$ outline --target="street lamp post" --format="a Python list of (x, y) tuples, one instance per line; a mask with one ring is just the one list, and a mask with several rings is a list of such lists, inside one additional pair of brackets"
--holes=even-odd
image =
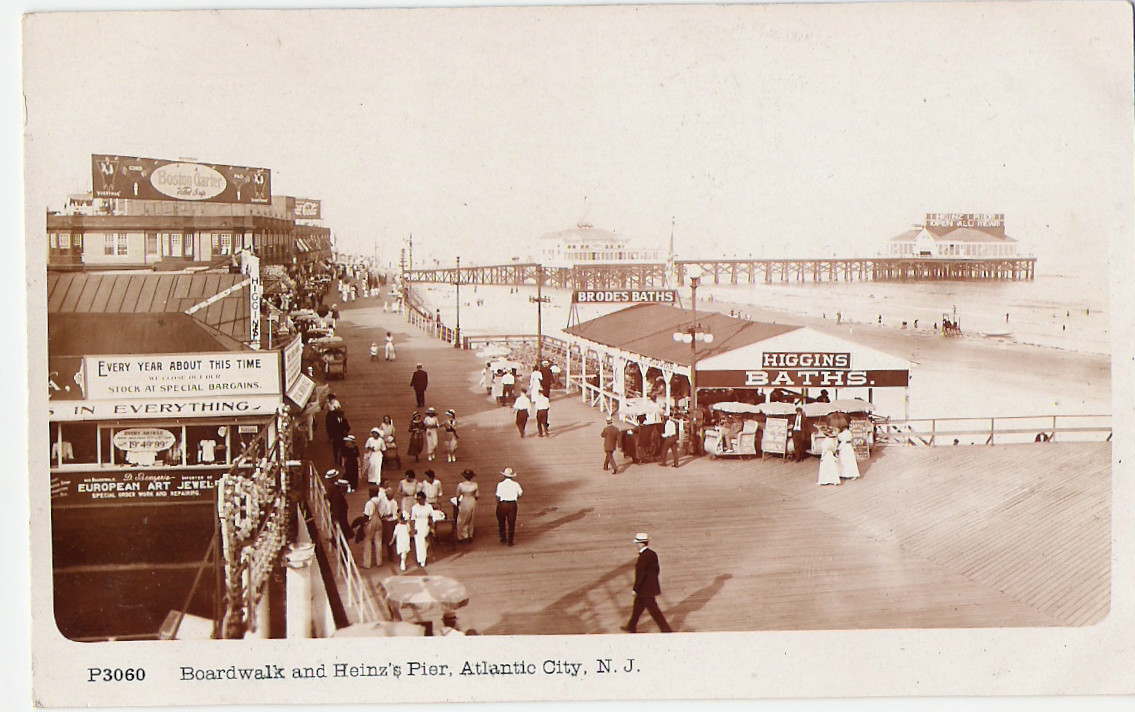
[(537, 265), (537, 275), (536, 279), (537, 285), (537, 297), (529, 297), (529, 301), (537, 304), (538, 346), (537, 364), (541, 361), (543, 357), (542, 309), (542, 304), (550, 302), (550, 298), (542, 296), (542, 285), (544, 278), (543, 269), (542, 265)]
[(456, 314), (455, 321), (454, 348), (460, 348), (460, 286), (461, 282), (460, 257), (456, 256), (456, 277), (455, 281), (456, 289)]
[(696, 265), (692, 265), (687, 274), (690, 282), (692, 319), (691, 323), (686, 327), (674, 332), (673, 337), (675, 341), (691, 344), (691, 359), (689, 375), (690, 391), (690, 410), (691, 414), (698, 409), (697, 398), (696, 373), (697, 355), (696, 346), (697, 342), (713, 343), (713, 334), (703, 329), (697, 321), (696, 308), (696, 290), (700, 283), (701, 271)]

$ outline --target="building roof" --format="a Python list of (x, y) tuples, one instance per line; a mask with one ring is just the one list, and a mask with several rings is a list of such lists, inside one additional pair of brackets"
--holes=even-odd
[(913, 242), (924, 230), (932, 235), (936, 241), (959, 243), (980, 243), (1003, 242), (1016, 243), (1017, 240), (1006, 235), (1001, 235), (974, 228), (948, 228), (929, 227), (908, 230), (891, 239), (891, 242)]
[(174, 274), (102, 273), (49, 273), (47, 283), (47, 310), (50, 322), (54, 315), (141, 314), (184, 313), (229, 289), (233, 291), (194, 312), (191, 318), (231, 339), (242, 342), (250, 332), (250, 305), (246, 288), (233, 289), (246, 279), (244, 275), (221, 273)]
[(580, 225), (569, 229), (545, 234), (538, 239), (549, 241), (570, 241), (574, 242), (585, 241), (595, 241), (621, 243), (629, 242), (629, 238), (618, 235), (612, 232), (587, 225)]
[(95, 354), (163, 354), (244, 350), (243, 344), (184, 313), (156, 313), (134, 314), (112, 313), (56, 313), (48, 315), (48, 341), (50, 356), (81, 356)]
[[(692, 311), (659, 304), (638, 304), (567, 328), (565, 332), (591, 341), (642, 355), (656, 360), (687, 366), (691, 364), (691, 346), (674, 340), (673, 334), (682, 328), (690, 326), (693, 316)], [(697, 349), (699, 360), (730, 351), (801, 328), (797, 326), (755, 322), (734, 318), (715, 312), (698, 313), (697, 323), (715, 337), (711, 344), (699, 343)]]

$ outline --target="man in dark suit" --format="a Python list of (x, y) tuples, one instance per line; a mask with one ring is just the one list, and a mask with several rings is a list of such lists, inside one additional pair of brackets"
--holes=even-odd
[(639, 552), (635, 573), (635, 579), (633, 587), (634, 601), (630, 621), (620, 629), (635, 634), (638, 621), (644, 610), (648, 611), (663, 633), (673, 632), (656, 602), (656, 598), (661, 592), (659, 580), (660, 567), (657, 554), (649, 548), (649, 542), (647, 533), (638, 533), (634, 540)]
[(422, 407), (426, 405), (425, 395), (428, 385), (428, 374), (423, 368), (422, 364), (418, 363), (411, 379), (410, 384), (415, 393), (417, 407)]

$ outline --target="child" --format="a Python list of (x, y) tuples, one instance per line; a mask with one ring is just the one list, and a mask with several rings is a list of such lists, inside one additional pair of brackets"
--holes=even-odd
[(391, 541), (394, 544), (396, 553), (400, 556), (400, 567), (401, 571), (406, 571), (406, 563), (410, 548), (411, 537), (410, 536), (409, 517), (408, 513), (403, 513), (401, 518), (395, 526)]
[(378, 346), (376, 342), (372, 342), (370, 346), (370, 360), (377, 360), (378, 354)]

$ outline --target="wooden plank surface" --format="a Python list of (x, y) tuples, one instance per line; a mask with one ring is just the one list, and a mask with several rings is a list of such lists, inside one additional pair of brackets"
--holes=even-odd
[[(495, 406), (478, 386), (480, 358), (427, 338), (397, 315), (383, 313), (377, 299), (343, 305), (339, 330), (351, 348), (350, 376), (332, 383), (360, 440), (387, 412), (395, 419), (404, 466), (437, 471), (450, 497), (465, 467), (477, 471), (481, 494), (473, 544), (440, 543), (431, 551), (428, 572), (456, 577), (468, 587), (472, 601), (461, 613), (462, 625), (490, 634), (615, 633), (630, 611), (636, 531), (649, 531), (662, 563), (660, 604), (676, 630), (716, 631), (1088, 625), (1106, 616), (1110, 587), (1110, 447), (1106, 442), (884, 449), (862, 464), (863, 478), (834, 488), (815, 485), (818, 461), (682, 459), (681, 468), (637, 465), (613, 475), (601, 470), (601, 415), (580, 403), (578, 394), (553, 393), (552, 437), (537, 438), (532, 420), (527, 438), (519, 439), (509, 410)], [(427, 405), (459, 412), (459, 462), (414, 463), (405, 456), (406, 424), (415, 407), (408, 379), (418, 360), (430, 374)], [(515, 548), (497, 543), (493, 491), (504, 466), (515, 467), (526, 495), (521, 500)], [(397, 361), (369, 360), (367, 349), (390, 329), (395, 335)], [(319, 467), (330, 468), (329, 446), (321, 432), (309, 452)], [(373, 583), (391, 574), (390, 564), (364, 572)], [(350, 495), (352, 517), (361, 512), (366, 494)], [(639, 629), (655, 630), (648, 619)]]

